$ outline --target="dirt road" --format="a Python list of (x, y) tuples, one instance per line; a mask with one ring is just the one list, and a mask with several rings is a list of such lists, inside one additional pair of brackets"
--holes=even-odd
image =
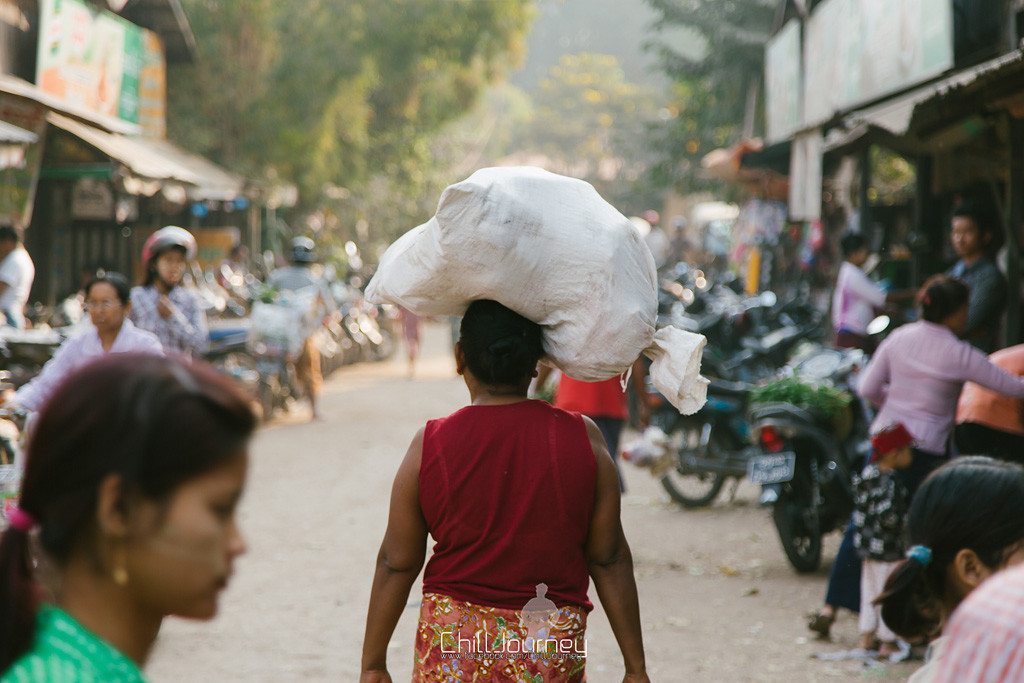
[[(296, 416), (263, 429), (254, 445), (249, 484), (240, 515), (250, 547), (222, 601), (220, 617), (209, 624), (167, 619), (147, 671), (155, 683), (189, 681), (358, 681), (360, 647), (374, 562), (385, 524), (391, 478), (414, 432), (429, 418), (445, 415), (464, 404), (468, 397), (447, 356), (446, 328), (430, 326), (417, 380), (406, 380), (402, 362), (357, 366), (339, 371), (326, 385), (323, 422), (307, 425)], [(866, 669), (857, 663), (812, 661), (812, 653), (855, 647), (856, 619), (846, 616), (837, 623), (833, 645), (810, 641), (801, 616), (820, 603), (827, 569), (816, 575), (798, 577), (786, 563), (767, 512), (757, 507), (755, 489), (741, 485), (735, 498), (701, 511), (684, 511), (668, 503), (658, 484), (645, 472), (625, 466), (628, 493), (623, 504), (624, 524), (635, 556), (650, 674), (653, 681), (685, 682), (904, 680), (912, 666)], [(608, 622), (598, 605), (588, 622), (588, 677), (596, 683), (621, 681), (622, 665)], [(419, 602), (417, 585), (391, 645), (390, 670), (396, 681), (410, 680), (413, 635)], [(825, 553), (834, 554), (838, 539), (832, 538)]]

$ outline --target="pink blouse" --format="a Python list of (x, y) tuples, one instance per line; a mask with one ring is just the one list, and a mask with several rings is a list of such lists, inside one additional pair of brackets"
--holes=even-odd
[(1012, 375), (991, 364), (986, 355), (969, 344), (960, 340), (946, 326), (920, 321), (901, 327), (882, 343), (859, 381), (858, 394), (881, 408), (873, 425), (873, 431), (901, 421), (915, 438), (917, 449), (943, 455), (955, 420), (958, 397), (965, 382), (971, 381), (998, 393), (1017, 398), (1024, 398), (1024, 378)]

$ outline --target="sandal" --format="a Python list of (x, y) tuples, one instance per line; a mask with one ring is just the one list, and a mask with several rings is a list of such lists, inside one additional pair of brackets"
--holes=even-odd
[(835, 614), (828, 615), (820, 612), (818, 612), (807, 615), (808, 621), (807, 625), (810, 630), (818, 634), (818, 638), (822, 640), (830, 640), (830, 630), (836, 618)]

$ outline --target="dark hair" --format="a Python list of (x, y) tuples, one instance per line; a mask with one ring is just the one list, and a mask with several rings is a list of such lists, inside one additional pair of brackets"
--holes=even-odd
[(931, 561), (926, 565), (916, 560), (904, 560), (893, 570), (877, 603), (881, 604), (883, 621), (895, 632), (907, 639), (934, 634), (941, 627), (943, 598), (946, 593), (946, 573), (957, 553), (964, 549), (972, 549), (987, 567), (994, 569), (1002, 564), (1015, 545), (1024, 542), (1024, 467), (982, 456), (967, 456), (955, 460), (938, 469), (927, 478), (913, 498), (906, 526), (908, 544), (926, 546), (931, 552)]
[(178, 245), (170, 245), (154, 251), (149, 260), (145, 265), (146, 272), (143, 284), (144, 287), (149, 287), (156, 281), (158, 274), (156, 264), (160, 256), (171, 251), (176, 250), (184, 256), (187, 256), (188, 252), (184, 246)]
[(922, 317), (926, 321), (934, 323), (940, 323), (969, 303), (969, 286), (962, 280), (944, 275), (935, 275), (928, 279), (920, 289), (917, 296), (917, 302), (921, 309)]
[(980, 237), (987, 235), (991, 236), (995, 233), (994, 226), (994, 220), (990, 212), (984, 209), (978, 204), (972, 201), (965, 201), (953, 209), (951, 218), (968, 218), (972, 220), (977, 228)]
[(848, 257), (852, 254), (862, 249), (866, 249), (868, 245), (866, 238), (862, 235), (858, 233), (848, 233), (841, 238), (840, 245), (844, 257)]
[(127, 305), (130, 301), (130, 286), (129, 282), (125, 276), (119, 273), (113, 272), (105, 272), (104, 274), (95, 276), (85, 285), (84, 292), (87, 299), (93, 287), (98, 284), (103, 283), (109, 284), (116, 290), (118, 298), (122, 305)]
[(466, 363), (473, 375), (486, 384), (498, 386), (518, 386), (528, 383), (540, 358), (544, 356), (542, 327), (492, 300), (477, 300), (470, 305), (461, 321), (460, 342)]
[(0, 241), (12, 241), (18, 244), (21, 240), (21, 236), (18, 230), (14, 227), (8, 224), (2, 224), (0, 227)]
[[(181, 359), (127, 353), (113, 354), (84, 367), (65, 380), (43, 407), (29, 447), (19, 507), (36, 520), (41, 546), (59, 567), (83, 546), (89, 552), (89, 538), (94, 534), (98, 489), (106, 476), (120, 475), (127, 502), (136, 496), (165, 502), (181, 484), (205, 473), (241, 452), (257, 424), (247, 398), (231, 381), (203, 363), (191, 363)], [(38, 589), (33, 573), (28, 533), (9, 527), (0, 537), (0, 673), (31, 648), (38, 605)]]

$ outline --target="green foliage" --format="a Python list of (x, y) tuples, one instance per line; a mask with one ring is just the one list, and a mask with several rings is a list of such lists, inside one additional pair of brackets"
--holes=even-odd
[(653, 157), (646, 144), (647, 130), (659, 114), (661, 99), (655, 89), (628, 81), (617, 58), (606, 54), (581, 53), (563, 55), (540, 81), (532, 95), (532, 108), (525, 110), (525, 120), (516, 130), (514, 151), (528, 160), (539, 155), (550, 170), (581, 178), (591, 182), (604, 197), (624, 211), (637, 213), (657, 202), (648, 184), (642, 182)]
[(916, 183), (916, 172), (914, 166), (908, 161), (897, 153), (880, 146), (873, 146), (871, 150), (872, 178), (872, 185), (870, 199), (884, 205), (897, 204), (911, 199), (915, 193)]
[[(674, 82), (670, 119), (653, 136), (654, 147), (663, 151), (663, 156), (652, 172), (653, 179), (660, 185), (674, 185), (685, 192), (710, 188), (709, 182), (701, 177), (700, 159), (711, 150), (737, 142), (742, 134), (751, 93), (762, 93), (764, 50), (778, 3), (774, 0), (646, 0), (660, 15), (655, 27), (662, 30), (684, 27), (701, 35), (706, 46), (705, 53), (697, 58), (663, 41), (653, 41), (650, 46), (659, 56), (664, 70)], [(759, 104), (754, 110), (754, 133), (762, 129), (763, 107)]]
[(539, 84), (534, 98), (535, 110), (530, 124), (525, 131), (526, 143), (556, 160), (584, 165), (583, 176), (596, 176), (602, 163), (627, 163), (635, 161), (645, 124), (655, 118), (656, 100), (653, 92), (646, 88), (627, 82), (617, 59), (610, 55), (583, 53), (563, 56), (560, 61)]
[(175, 105), (169, 113), (171, 137), (227, 166), (257, 177), (275, 176), (297, 182), (304, 209), (324, 208), (324, 188), (344, 188), (352, 197), (383, 177), (389, 189), (415, 192), (423, 187), (430, 158), (430, 141), (437, 131), (472, 107), (482, 90), (505, 70), (516, 57), (531, 16), (532, 0), (481, 2), (474, 0), (290, 0), (286, 3), (263, 0), (183, 0), (199, 44), (200, 58), (196, 65), (173, 68), (169, 76)]
[(750, 404), (773, 403), (787, 403), (804, 409), (818, 412), (831, 419), (835, 419), (845, 412), (852, 399), (849, 393), (827, 385), (815, 385), (806, 383), (795, 377), (786, 377), (766, 384), (753, 390), (750, 397)]

